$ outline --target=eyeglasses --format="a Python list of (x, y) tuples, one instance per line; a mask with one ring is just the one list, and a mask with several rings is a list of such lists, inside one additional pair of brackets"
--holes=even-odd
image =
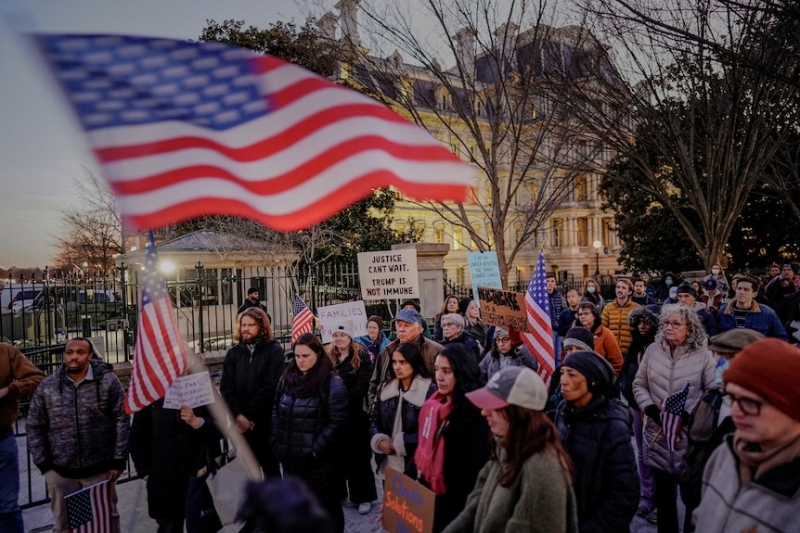
[(504, 337), (500, 338), (497, 338), (496, 341), (498, 343), (506, 343), (510, 342), (510, 338), (508, 337)]
[(666, 328), (670, 328), (677, 329), (681, 327), (686, 326), (686, 324), (681, 322), (665, 321), (664, 323), (664, 327)]
[(745, 397), (735, 395), (726, 391), (725, 392), (726, 395), (731, 398), (732, 402), (738, 404), (739, 408), (745, 415), (754, 416), (760, 415), (761, 409), (764, 404), (764, 402)]
[(447, 323), (442, 323), (442, 327), (456, 327), (457, 325), (456, 323), (450, 322), (445, 322)]

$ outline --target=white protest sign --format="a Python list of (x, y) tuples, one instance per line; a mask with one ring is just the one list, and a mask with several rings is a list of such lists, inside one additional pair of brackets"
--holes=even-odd
[(164, 402), (164, 408), (171, 409), (180, 409), (183, 404), (193, 408), (214, 403), (214, 399), (211, 379), (208, 371), (192, 374), (180, 377), (174, 382), (170, 386), (167, 390)]
[(479, 299), (478, 286), (499, 289), (503, 289), (500, 274), (498, 260), (496, 251), (489, 251), (487, 252), (468, 252), (467, 256), (472, 285), (473, 299), (479, 304)]
[(366, 335), (367, 321), (366, 309), (363, 300), (350, 302), (317, 308), (317, 312), (320, 323), (322, 327), (321, 332), (322, 342), (327, 343), (333, 340), (331, 335), (330, 326), (342, 320), (352, 320), (354, 338)]
[(363, 252), (358, 254), (359, 275), (363, 300), (388, 299), (398, 299), (419, 298), (417, 259), (416, 249), (405, 249), (376, 252)]

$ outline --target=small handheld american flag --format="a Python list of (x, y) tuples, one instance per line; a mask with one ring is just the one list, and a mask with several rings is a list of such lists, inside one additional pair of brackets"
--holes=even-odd
[(553, 332), (549, 308), (549, 299), (546, 292), (546, 272), (543, 251), (540, 251), (536, 267), (525, 296), (526, 309), (528, 318), (530, 333), (521, 333), (523, 342), (530, 352), (536, 359), (539, 365), (539, 374), (547, 385), (555, 370), (556, 363), (553, 339)]
[(313, 328), (313, 322), (314, 316), (300, 297), (296, 294), (294, 310), (294, 317), (292, 327), (291, 340), (292, 344), (302, 334), (311, 332)]
[(71, 533), (106, 533), (113, 530), (112, 523), (112, 496), (111, 485), (109, 481), (104, 481), (68, 495), (65, 499), (69, 526)]
[(682, 389), (678, 392), (667, 397), (662, 403), (662, 426), (664, 430), (668, 448), (670, 451), (674, 451), (682, 431), (682, 420), (689, 389), (689, 382), (687, 381)]

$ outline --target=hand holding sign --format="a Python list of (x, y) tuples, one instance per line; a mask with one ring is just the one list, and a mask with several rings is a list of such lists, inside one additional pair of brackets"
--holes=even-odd
[(165, 396), (164, 403), (164, 408), (169, 409), (181, 409), (182, 406), (187, 406), (193, 408), (214, 403), (213, 389), (208, 371), (199, 373), (186, 375), (179, 378), (171, 384)]

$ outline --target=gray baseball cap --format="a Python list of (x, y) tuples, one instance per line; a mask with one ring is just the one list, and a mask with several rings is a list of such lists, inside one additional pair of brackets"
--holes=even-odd
[(526, 367), (507, 367), (493, 374), (486, 386), (466, 394), (467, 398), (477, 407), (484, 409), (500, 409), (509, 405), (513, 405), (537, 411), (544, 410), (548, 397), (547, 389), (541, 377), (534, 371)]

